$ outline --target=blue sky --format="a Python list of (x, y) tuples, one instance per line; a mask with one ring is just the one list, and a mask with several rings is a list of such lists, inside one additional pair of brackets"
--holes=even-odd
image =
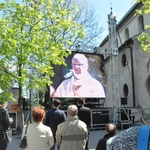
[[(112, 12), (116, 14), (117, 24), (121, 19), (133, 5), (134, 4), (133, 0), (87, 0), (91, 6), (93, 6), (95, 10), (96, 15), (100, 18), (99, 21), (99, 25), (103, 27), (104, 30), (102, 34), (101, 33), (102, 38), (97, 41), (96, 44), (97, 42), (99, 43), (98, 46), (102, 40), (107, 36), (108, 32), (108, 27), (107, 20), (108, 22), (107, 15), (110, 13), (111, 9), (110, 9), (112, 6)], [(23, 1), (21, 0), (15, 0), (18, 2)], [(0, 0), (0, 2), (2, 2), (5, 0)]]
[(102, 27), (103, 25), (104, 30), (105, 30), (102, 34), (102, 39), (100, 39), (100, 42), (107, 36), (108, 32), (108, 27), (107, 20), (108, 22), (107, 15), (110, 13), (111, 9), (110, 9), (112, 6), (112, 12), (116, 14), (116, 18), (117, 22), (118, 23), (127, 12), (134, 4), (133, 0), (89, 0), (91, 4), (95, 8), (96, 12), (96, 13), (100, 18), (99, 23)]

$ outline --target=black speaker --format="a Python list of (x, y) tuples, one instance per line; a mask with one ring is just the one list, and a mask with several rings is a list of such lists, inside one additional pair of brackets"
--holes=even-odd
[[(93, 124), (100, 124), (109, 123), (109, 112), (107, 111), (103, 112), (99, 111), (100, 112), (96, 111), (98, 112), (93, 112), (92, 116), (93, 122)], [(108, 113), (105, 113), (106, 112)]]

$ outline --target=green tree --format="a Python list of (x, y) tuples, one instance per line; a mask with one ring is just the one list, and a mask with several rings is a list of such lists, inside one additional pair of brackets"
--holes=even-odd
[(6, 0), (0, 3), (0, 11), (1, 15), (0, 20), (0, 69), (0, 87), (2, 91), (0, 95), (1, 100), (5, 101), (12, 97), (12, 94), (7, 90), (14, 85), (18, 85), (19, 89), (19, 105), (21, 109), (21, 119), (22, 123), (21, 128), (23, 125), (23, 117), (22, 106), (23, 88), (28, 89), (41, 90), (45, 90), (45, 86), (49, 87), (52, 81), (50, 79), (54, 74), (52, 65), (65, 65), (65, 58), (72, 52), (68, 49), (73, 43), (74, 37), (83, 38), (85, 34), (84, 31), (84, 27), (76, 23), (73, 19), (73, 12), (78, 10), (76, 5), (74, 5), (70, 8), (60, 7), (66, 2), (63, 0), (24, 0), (20, 3), (18, 3), (14, 0)]
[[(146, 28), (146, 30), (142, 33), (138, 39), (141, 43), (141, 45), (142, 49), (148, 53), (150, 56), (150, 33), (149, 35), (150, 31), (150, 25), (147, 25)], [(143, 7), (142, 8), (137, 10), (137, 13), (140, 15), (146, 14), (150, 14), (150, 1), (148, 0), (139, 0), (136, 2), (144, 4), (143, 5)]]

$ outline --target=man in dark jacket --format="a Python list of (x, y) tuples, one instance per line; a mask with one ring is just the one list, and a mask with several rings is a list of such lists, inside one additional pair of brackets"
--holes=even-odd
[(107, 140), (115, 135), (116, 135), (116, 125), (112, 123), (110, 123), (106, 125), (106, 133), (103, 138), (99, 140), (97, 146), (96, 145), (96, 150), (106, 150), (106, 144)]
[(7, 109), (6, 108), (8, 103), (6, 102), (5, 102), (1, 105), (0, 106), (0, 150), (6, 150), (7, 146), (7, 140), (5, 135), (4, 134), (5, 130), (7, 130), (9, 126), (10, 126), (13, 121), (12, 117), (11, 119), (10, 117)]
[[(78, 115), (79, 119), (85, 123), (87, 125), (88, 131), (89, 133), (89, 129), (91, 124), (91, 112), (90, 108), (84, 106), (85, 102), (85, 99), (83, 98), (79, 98), (77, 99), (78, 111)], [(88, 141), (87, 141), (85, 150), (89, 150), (88, 145)]]
[[(49, 126), (51, 129), (53, 133), (54, 139), (55, 141), (54, 146), (52, 146), (50, 150), (54, 150), (55, 149), (55, 145), (56, 141), (55, 136), (57, 128), (57, 127), (60, 123), (64, 122), (66, 117), (65, 112), (59, 109), (61, 102), (59, 99), (54, 99), (53, 102), (53, 109), (48, 111), (46, 114), (45, 121), (45, 125)], [(57, 149), (59, 149), (58, 146)]]

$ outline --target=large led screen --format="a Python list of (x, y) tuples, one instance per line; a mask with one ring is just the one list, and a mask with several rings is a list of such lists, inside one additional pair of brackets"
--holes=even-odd
[(102, 55), (93, 54), (87, 53), (81, 53), (73, 52), (67, 59), (66, 57), (66, 62), (67, 66), (54, 66), (54, 69), (55, 75), (52, 80), (53, 80), (53, 83), (50, 88), (50, 95), (51, 97), (64, 98), (73, 98), (77, 97), (90, 98), (105, 98), (105, 83), (103, 78), (104, 70), (103, 59)]

